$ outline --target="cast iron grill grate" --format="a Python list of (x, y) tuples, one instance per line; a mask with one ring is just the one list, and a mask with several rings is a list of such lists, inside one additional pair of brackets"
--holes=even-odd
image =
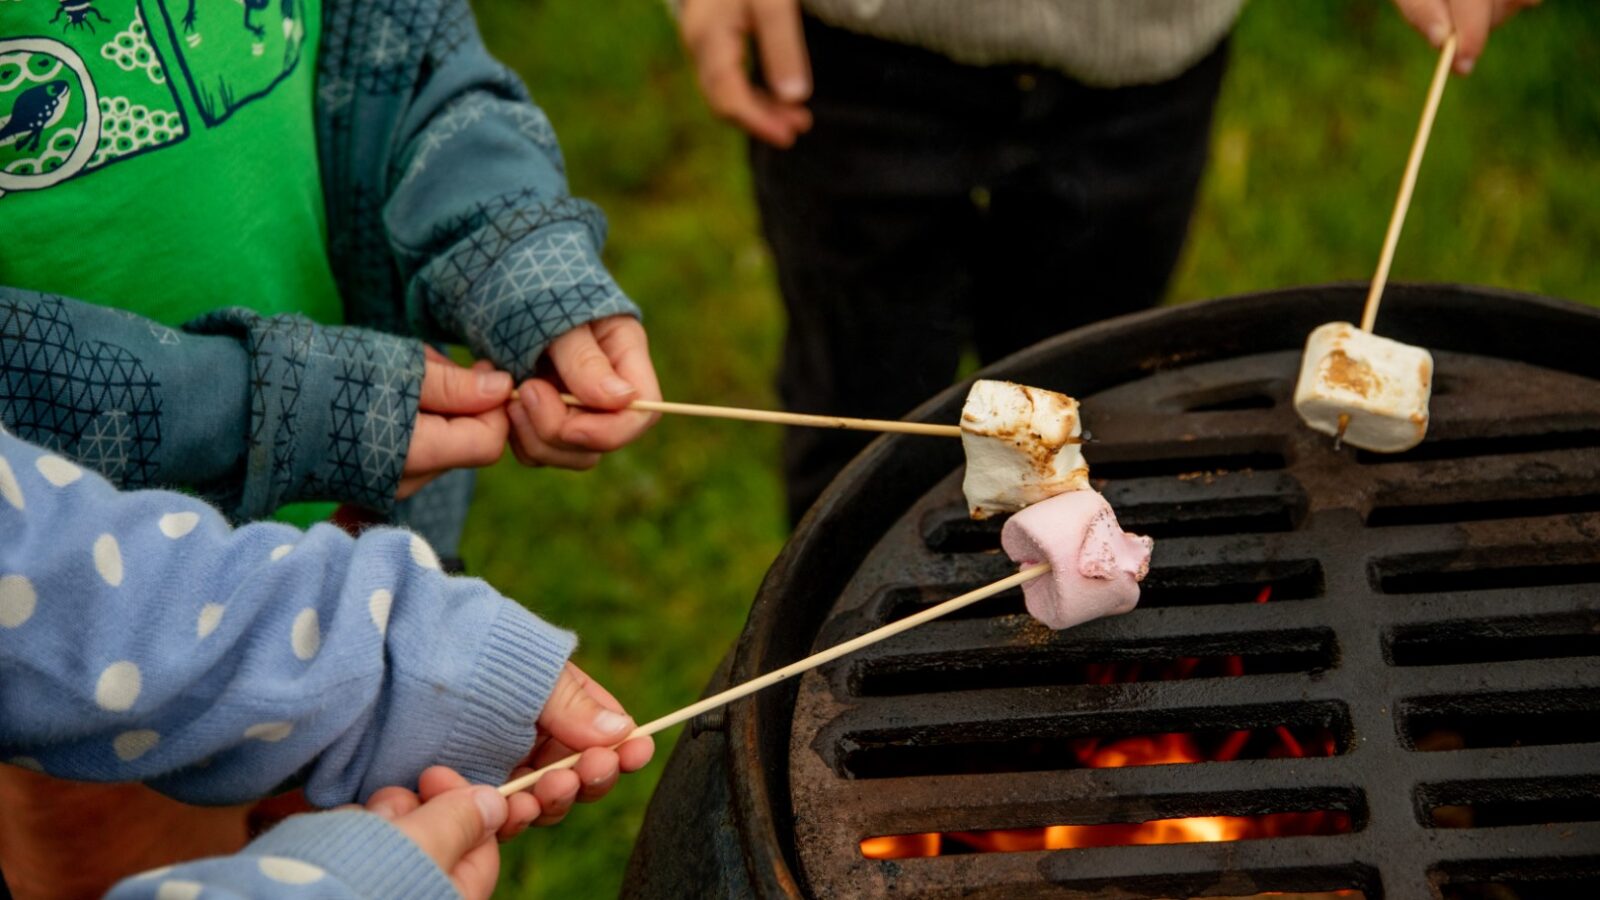
[[(1430, 439), (1411, 453), (1390, 457), (1336, 450), (1300, 425), (1289, 403), (1299, 352), (1277, 350), (1157, 372), (1085, 398), (1093, 471), (1126, 527), (1159, 539), (1139, 610), (1055, 635), (1026, 617), (1013, 591), (803, 677), (791, 722), (788, 778), (799, 879), (815, 897), (1227, 896), (1354, 889), (1371, 898), (1594, 895), (1600, 890), (1600, 388), (1586, 377), (1505, 359), (1440, 351)], [(998, 547), (998, 524), (966, 520), (957, 469), (908, 509), (867, 554), (825, 617), (814, 645), (822, 648), (1012, 571)], [(1337, 817), (1336, 833), (1222, 842), (964, 854), (886, 860), (865, 858), (859, 844), (868, 837), (1314, 812)], [(1089, 768), (1073, 760), (1075, 742), (1181, 732), (1198, 738), (1283, 731), (1323, 750), (1298, 758), (1266, 754), (1252, 737), (1230, 761)], [(1123, 666), (1121, 683), (1093, 683), (1103, 665)]]

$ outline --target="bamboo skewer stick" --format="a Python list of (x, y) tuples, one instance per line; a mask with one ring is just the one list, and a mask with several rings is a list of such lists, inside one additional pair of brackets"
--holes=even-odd
[[(617, 745), (639, 737), (649, 736), (816, 667), (1002, 592), (1048, 572), (1051, 565), (1042, 563), (1024, 569), (1008, 577), (956, 597), (768, 673), (757, 677), (638, 727)], [(581, 754), (574, 754), (501, 785), (497, 790), (506, 797), (530, 787), (550, 771), (575, 766)]]
[[(631, 410), (808, 427), (949, 437), (960, 437), (962, 433), (960, 426), (889, 420), (856, 418), (663, 401), (636, 400), (625, 407)], [(562, 394), (561, 398), (568, 406), (583, 407), (584, 403), (572, 394)], [(1084, 444), (1088, 439), (1081, 437), (1071, 437), (1062, 442), (1068, 444)], [(510, 398), (514, 400), (516, 395), (514, 390)]]
[(1362, 331), (1372, 332), (1398, 241), (1408, 210), (1422, 160), (1457, 47), (1457, 36), (1452, 33), (1444, 43), (1408, 159), (1394, 209), (1391, 216), (1376, 271), (1366, 301), (1361, 325)]
[[(1452, 32), (1443, 45), (1409, 155), (1393, 211), (1389, 222), (1377, 267), (1365, 303), (1360, 327), (1365, 332), (1372, 333), (1399, 238), (1407, 214), (1422, 160), (1457, 47), (1457, 36)], [(1338, 450), (1350, 423), (1350, 414), (1339, 415), (1334, 446)]]

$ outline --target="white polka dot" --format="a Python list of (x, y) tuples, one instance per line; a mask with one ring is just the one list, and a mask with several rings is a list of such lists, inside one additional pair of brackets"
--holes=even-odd
[(381, 634), (385, 634), (391, 610), (393, 599), (392, 593), (385, 589), (377, 589), (369, 596), (369, 612), (374, 623)]
[(42, 764), (35, 758), (23, 756), (17, 756), (6, 760), (6, 763), (12, 766), (37, 773), (43, 774), (45, 770)]
[(0, 627), (15, 628), (25, 623), (34, 614), (37, 599), (35, 591), (29, 579), (20, 575), (0, 576)]
[(439, 570), (441, 567), (439, 559), (432, 547), (420, 535), (412, 535), (410, 549), (413, 560), (420, 566), (430, 569)]
[(225, 609), (221, 604), (211, 603), (203, 606), (199, 614), (197, 622), (197, 637), (203, 639), (216, 630), (222, 619)]
[(36, 469), (49, 483), (58, 488), (67, 486), (82, 477), (83, 472), (81, 468), (58, 456), (46, 455), (38, 458), (35, 463)]
[(325, 876), (324, 870), (314, 865), (297, 860), (273, 856), (262, 856), (258, 862), (258, 866), (262, 874), (271, 879), (281, 883), (297, 885), (314, 883)]
[(141, 873), (137, 875), (133, 876), (133, 880), (141, 880), (161, 877), (171, 871), (175, 867), (168, 865)]
[(295, 656), (302, 660), (309, 660), (316, 655), (320, 647), (320, 629), (316, 611), (310, 608), (305, 608), (298, 613), (292, 625), (291, 642)]
[(112, 534), (102, 534), (95, 542), (93, 549), (94, 563), (97, 571), (108, 584), (115, 587), (122, 583), (124, 574), (123, 563), (118, 543)]
[(159, 740), (159, 734), (152, 730), (145, 729), (123, 732), (113, 739), (113, 748), (118, 758), (125, 762), (130, 762), (137, 759), (155, 747)]
[(95, 692), (96, 702), (104, 710), (117, 712), (126, 711), (133, 706), (141, 690), (141, 673), (137, 666), (129, 661), (119, 661), (108, 666), (101, 674), (98, 680)]
[(270, 554), (270, 560), (275, 562), (282, 559), (294, 549), (294, 545), (290, 544), (284, 544), (273, 549)]
[(199, 514), (192, 512), (179, 512), (162, 515), (158, 523), (159, 530), (168, 538), (175, 540), (183, 537), (192, 531), (199, 522)]
[(243, 734), (246, 739), (253, 739), (271, 743), (281, 741), (293, 732), (293, 723), (285, 721), (259, 723), (248, 727)]
[(184, 880), (168, 880), (162, 882), (158, 887), (155, 896), (156, 900), (196, 900), (201, 894), (204, 886), (199, 882)]
[(21, 510), (25, 509), (25, 504), (21, 489), (8, 462), (4, 457), (0, 457), (0, 496), (16, 509)]

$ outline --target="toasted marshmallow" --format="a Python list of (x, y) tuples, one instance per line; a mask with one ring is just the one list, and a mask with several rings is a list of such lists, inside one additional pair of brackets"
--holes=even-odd
[(1368, 333), (1348, 323), (1334, 322), (1317, 327), (1308, 338), (1294, 398), (1295, 411), (1311, 429), (1335, 436), (1342, 414), (1350, 417), (1342, 440), (1358, 447), (1377, 452), (1394, 453), (1409, 449), (1421, 442), (1427, 431), (1434, 362), (1429, 351)]
[(1012, 512), (1061, 493), (1088, 488), (1088, 468), (1077, 443), (1068, 442), (1082, 434), (1077, 402), (1064, 394), (1003, 381), (978, 380), (969, 393), (961, 415), (962, 440), (966, 456), (966, 471), (963, 487), (973, 519), (985, 519), (1000, 513)]
[(1122, 531), (1108, 502), (1095, 490), (1069, 492), (1031, 506), (1011, 517), (1002, 528), (1001, 545), (1010, 558), (1024, 568), (1048, 561), (1051, 571), (1023, 583), (1022, 588), (1028, 612), (1051, 629), (1062, 629), (1101, 617), (1128, 612), (1136, 605), (1140, 594), (1139, 584), (1148, 573), (1154, 539)]

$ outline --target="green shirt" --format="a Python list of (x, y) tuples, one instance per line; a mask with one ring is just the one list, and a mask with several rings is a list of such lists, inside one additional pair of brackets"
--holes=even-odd
[[(340, 321), (341, 303), (326, 255), (326, 232), (315, 136), (313, 92), (320, 24), (320, 0), (0, 0), (0, 220), (7, 224), (0, 248), (0, 284), (54, 293), (125, 309), (172, 327), (221, 306), (245, 306), (267, 315), (297, 311), (328, 325)], [(302, 513), (288, 518), (302, 523), (315, 518)]]

